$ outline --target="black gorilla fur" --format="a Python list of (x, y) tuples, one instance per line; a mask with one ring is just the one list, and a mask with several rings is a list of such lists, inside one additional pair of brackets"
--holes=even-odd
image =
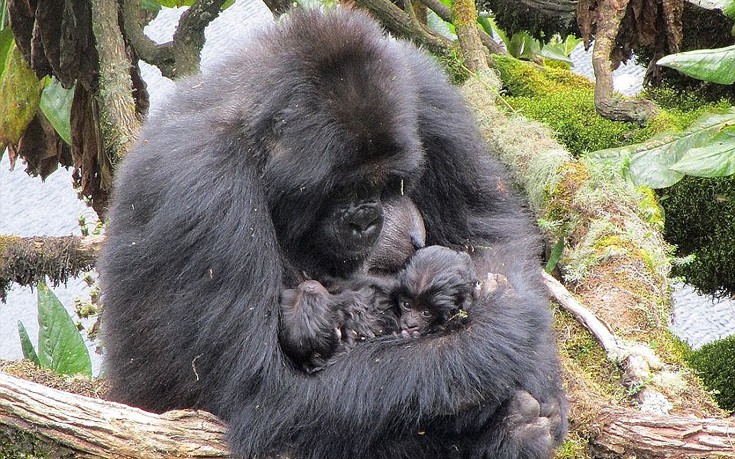
[[(468, 110), (432, 60), (408, 43), (385, 38), (376, 23), (360, 12), (293, 13), (287, 21), (267, 31), (211, 75), (179, 82), (177, 95), (143, 130), (136, 148), (128, 154), (119, 170), (100, 267), (105, 305), (106, 369), (114, 399), (155, 411), (189, 407), (207, 409), (229, 422), (229, 441), (235, 455), (254, 458), (284, 450), (297, 458), (543, 458), (563, 437), (566, 416), (558, 360), (550, 329), (550, 316), (537, 258), (540, 241), (520, 198), (512, 194), (502, 167), (489, 157)], [(362, 264), (374, 240), (373, 216), (370, 234), (346, 234), (335, 214), (344, 211), (343, 199), (367, 202), (379, 226), (380, 197), (398, 195), (404, 188), (424, 217), (427, 243), (470, 251), (478, 271), (503, 274), (511, 287), (484, 294), (470, 310), (470, 327), (445, 335), (430, 335), (412, 340), (395, 337), (376, 338), (356, 346), (322, 371), (310, 376), (294, 368), (278, 346), (279, 295), (308, 277), (347, 276)]]

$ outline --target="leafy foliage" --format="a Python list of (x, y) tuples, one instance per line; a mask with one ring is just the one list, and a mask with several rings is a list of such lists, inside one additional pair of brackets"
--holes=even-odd
[(531, 61), (536, 61), (541, 58), (545, 58), (566, 63), (571, 66), (571, 61), (569, 57), (572, 51), (581, 40), (569, 34), (564, 40), (558, 34), (553, 36), (547, 43), (543, 43), (527, 32), (516, 32), (509, 38), (507, 34), (501, 29), (497, 25), (495, 21), (492, 17), (481, 17), (477, 20), (487, 34), (498, 36), (503, 43), (509, 55), (516, 58)]
[(74, 88), (67, 89), (63, 88), (58, 80), (53, 77), (45, 87), (40, 100), (40, 109), (59, 135), (67, 144), (71, 145), (70, 119), (72, 102), (74, 95)]
[(39, 332), (37, 349), (34, 349), (23, 324), (19, 322), (19, 330), (24, 356), (42, 367), (50, 369), (59, 374), (76, 374), (80, 373), (91, 376), (92, 372), (91, 361), (88, 351), (79, 331), (63, 306), (54, 293), (49, 289), (45, 283), (38, 283), (38, 312)]
[(735, 364), (735, 335), (706, 345), (697, 351), (693, 351), (687, 356), (687, 360), (704, 382), (706, 387), (715, 392), (714, 396), (722, 408), (729, 410), (735, 410)]
[(660, 59), (657, 64), (675, 69), (691, 77), (706, 81), (727, 85), (735, 83), (735, 45), (724, 48), (697, 50), (674, 54), (666, 56)]
[(696, 121), (684, 132), (659, 135), (645, 142), (596, 152), (595, 157), (608, 160), (613, 159), (621, 162), (624, 174), (629, 175), (636, 184), (649, 186), (653, 188), (664, 188), (675, 184), (686, 175), (705, 177), (725, 176), (735, 173), (735, 109), (731, 109), (725, 113), (706, 115)]

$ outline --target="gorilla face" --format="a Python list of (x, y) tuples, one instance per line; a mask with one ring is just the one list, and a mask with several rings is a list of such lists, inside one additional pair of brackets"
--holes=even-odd
[[(322, 275), (347, 276), (362, 264), (380, 235), (383, 223), (383, 200), (402, 193), (419, 176), (425, 158), (417, 131), (418, 127), (415, 109), (416, 89), (407, 85), (406, 74), (411, 74), (400, 59), (390, 64), (350, 52), (338, 53), (308, 63), (310, 71), (293, 75), (301, 81), (288, 87), (263, 92), (267, 95), (284, 91), (286, 96), (259, 101), (258, 105), (275, 107), (262, 122), (267, 137), (263, 143), (267, 148), (263, 181), (271, 214), (281, 248), (290, 261), (312, 277)], [(382, 75), (381, 79), (365, 80), (363, 72), (355, 72), (355, 66), (362, 67), (366, 58), (370, 63), (370, 73)], [(283, 77), (273, 82), (277, 87)]]

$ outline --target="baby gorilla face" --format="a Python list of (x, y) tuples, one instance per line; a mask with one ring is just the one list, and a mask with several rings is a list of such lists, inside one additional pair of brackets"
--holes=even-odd
[(417, 251), (403, 271), (399, 273), (396, 297), (400, 310), (400, 323), (402, 337), (417, 337), (446, 328), (456, 317), (458, 324), (462, 316), (461, 312), (471, 305), (475, 295), (477, 278), (473, 263), (468, 254), (439, 246), (431, 246)]

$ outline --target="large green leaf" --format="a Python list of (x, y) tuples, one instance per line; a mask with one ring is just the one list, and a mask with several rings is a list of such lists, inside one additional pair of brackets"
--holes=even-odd
[(60, 136), (67, 144), (71, 145), (70, 122), (71, 107), (74, 94), (74, 88), (66, 89), (62, 87), (59, 81), (53, 78), (49, 84), (44, 88), (40, 101), (40, 109)]
[(18, 320), (18, 328), (22, 351), (25, 359), (32, 361), (35, 365), (40, 366), (39, 358), (36, 352), (29, 336), (22, 322)]
[(611, 149), (603, 150), (593, 153), (593, 157), (609, 160), (619, 160), (624, 166), (624, 172), (631, 177), (636, 184), (649, 186), (653, 188), (664, 188), (672, 185), (680, 180), (685, 175), (679, 170), (672, 167), (683, 159), (689, 152), (699, 148), (706, 148), (718, 139), (722, 132), (735, 123), (735, 108), (726, 113), (706, 115), (696, 121), (684, 132), (657, 136), (650, 140), (642, 143)]
[(60, 374), (74, 374), (81, 373), (91, 376), (91, 358), (79, 331), (76, 327), (62, 304), (45, 283), (38, 283), (38, 313), (39, 331), (37, 351), (40, 365)]
[(669, 55), (660, 59), (657, 64), (675, 69), (691, 77), (711, 82), (722, 84), (733, 84), (735, 81), (735, 45), (722, 48), (698, 50)]
[(710, 143), (702, 147), (693, 148), (686, 153), (678, 162), (671, 166), (671, 169), (688, 175), (704, 177), (720, 177), (735, 174), (735, 131), (731, 128), (721, 132), (712, 138)]
[(17, 47), (13, 45), (7, 54), (4, 71), (0, 77), (0, 144), (16, 145), (26, 128), (37, 112), (43, 84), (39, 81), (24, 59)]

